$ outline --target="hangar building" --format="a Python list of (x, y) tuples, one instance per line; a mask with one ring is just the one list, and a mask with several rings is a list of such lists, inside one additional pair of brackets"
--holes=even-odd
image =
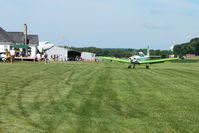
[(86, 61), (95, 61), (95, 54), (87, 52), (81, 52), (73, 50), (62, 48), (63, 47), (54, 46), (54, 47), (50, 49), (47, 51), (45, 52), (48, 54), (48, 58), (49, 60), (60, 61), (77, 61), (81, 60)]

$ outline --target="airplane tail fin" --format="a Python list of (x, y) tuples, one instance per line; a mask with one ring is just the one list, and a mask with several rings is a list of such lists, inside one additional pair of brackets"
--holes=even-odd
[(149, 45), (147, 48), (147, 55), (149, 58), (150, 54)]

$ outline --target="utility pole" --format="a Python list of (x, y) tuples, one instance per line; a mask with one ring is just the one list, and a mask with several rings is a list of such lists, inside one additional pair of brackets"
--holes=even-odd
[(27, 45), (27, 24), (24, 24), (24, 44)]
[[(27, 24), (25, 22), (24, 27), (24, 45), (28, 46), (27, 45)], [(29, 54), (28, 53), (27, 47), (25, 50), (25, 55)]]

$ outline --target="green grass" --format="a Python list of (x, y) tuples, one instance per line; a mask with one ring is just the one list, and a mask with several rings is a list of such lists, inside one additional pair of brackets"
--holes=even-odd
[(199, 132), (199, 63), (167, 63), (151, 65), (149, 70), (145, 69), (144, 65), (138, 66), (135, 70), (131, 69), (127, 69), (127, 64), (113, 63), (106, 62), (104, 63), (83, 63), (79, 62), (57, 63), (50, 63), (46, 65), (44, 63), (18, 62), (13, 64), (7, 63), (0, 63), (0, 132), (5, 133), (96, 133), (112, 133), (144, 133), (142, 132), (150, 133), (161, 132), (159, 133)]

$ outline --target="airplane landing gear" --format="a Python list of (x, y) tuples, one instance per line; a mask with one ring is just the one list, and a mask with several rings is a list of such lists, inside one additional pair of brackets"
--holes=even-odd
[(135, 64), (133, 64), (133, 69), (135, 69)]
[[(128, 69), (131, 69), (132, 68), (132, 64), (129, 64)], [(133, 69), (135, 69), (135, 64), (133, 64)]]
[(149, 69), (149, 65), (146, 65), (146, 69)]
[(131, 69), (132, 66), (131, 63), (128, 67), (128, 69)]

